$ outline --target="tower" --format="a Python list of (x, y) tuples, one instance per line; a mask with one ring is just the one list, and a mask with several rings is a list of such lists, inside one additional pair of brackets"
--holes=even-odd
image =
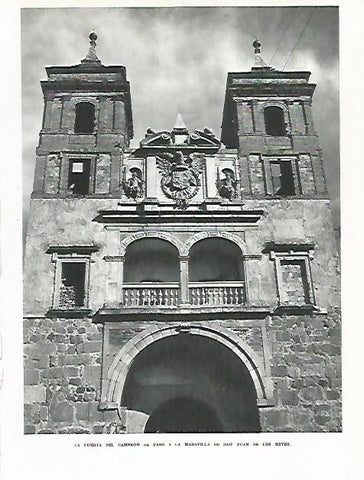
[(89, 54), (75, 67), (47, 67), (48, 80), (41, 83), (45, 98), (44, 120), (39, 143), (25, 260), (25, 431), (29, 433), (54, 432), (73, 433), (340, 431), (340, 332), (337, 255), (319, 145), (310, 109), (315, 86), (309, 83), (310, 72), (279, 72), (267, 66), (261, 56), (259, 41), (254, 41), (255, 61), (252, 71), (228, 74), (220, 142), (207, 126), (190, 132), (179, 114), (173, 128), (160, 131), (149, 128), (137, 149), (129, 150), (132, 128), (130, 93), (124, 66), (103, 67), (95, 52), (96, 33), (91, 33)]

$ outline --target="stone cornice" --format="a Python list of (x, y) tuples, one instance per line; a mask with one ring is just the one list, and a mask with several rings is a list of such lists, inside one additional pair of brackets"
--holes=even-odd
[(100, 210), (94, 221), (107, 224), (138, 224), (143, 225), (148, 224), (164, 225), (169, 223), (174, 224), (216, 224), (223, 225), (227, 223), (240, 225), (243, 224), (253, 225), (257, 223), (263, 215), (263, 210), (252, 210), (232, 209), (217, 209), (205, 211), (201, 210), (182, 211), (178, 211), (170, 207), (163, 209), (159, 208), (155, 210), (144, 211), (141, 205), (133, 211), (124, 209), (116, 210)]
[(173, 311), (169, 308), (152, 308), (148, 307), (144, 308), (126, 308), (122, 307), (118, 308), (104, 308), (97, 311), (93, 316), (93, 322), (98, 323), (130, 321), (150, 321), (151, 319), (161, 321), (184, 321), (188, 322), (193, 321), (198, 321), (211, 320), (215, 318), (245, 319), (249, 320), (256, 319), (265, 319), (272, 311), (271, 306), (251, 306), (245, 305), (229, 307), (209, 307), (184, 305), (173, 309)]

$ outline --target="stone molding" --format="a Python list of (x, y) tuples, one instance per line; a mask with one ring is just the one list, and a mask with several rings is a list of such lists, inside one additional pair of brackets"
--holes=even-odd
[(121, 241), (120, 256), (125, 256), (126, 250), (129, 245), (135, 241), (145, 238), (154, 238), (163, 240), (167, 241), (177, 248), (180, 257), (182, 254), (183, 248), (183, 244), (173, 235), (169, 233), (165, 232), (159, 232), (140, 232), (133, 234), (129, 235)]
[(101, 394), (101, 399), (100, 406), (104, 409), (111, 409), (120, 408), (123, 391), (128, 374), (134, 360), (139, 353), (152, 343), (158, 340), (183, 333), (198, 335), (206, 337), (216, 341), (228, 348), (237, 356), (248, 371), (251, 377), (255, 387), (257, 396), (257, 404), (262, 407), (272, 405), (273, 390), (270, 377), (265, 369), (263, 361), (246, 342), (234, 333), (222, 326), (212, 327), (210, 325), (197, 323), (199, 324), (177, 324), (164, 327), (156, 326), (151, 327), (137, 334), (123, 346), (111, 364), (106, 374), (107, 378), (102, 379), (102, 386), (104, 391)]
[(177, 248), (180, 258), (188, 258), (189, 256), (190, 250), (194, 244), (201, 240), (208, 238), (222, 238), (230, 241), (236, 244), (240, 249), (243, 255), (247, 250), (247, 246), (245, 241), (235, 234), (227, 232), (210, 231), (197, 233), (192, 236), (184, 243), (177, 239), (176, 236), (171, 233), (165, 232), (159, 232), (140, 232), (129, 235), (121, 241), (121, 246), (119, 256), (125, 256), (127, 248), (133, 242), (143, 238), (158, 238), (169, 242)]
[(222, 238), (230, 241), (236, 244), (241, 250), (242, 254), (247, 250), (247, 246), (244, 240), (238, 236), (234, 234), (227, 232), (214, 232), (208, 231), (210, 232), (200, 232), (194, 235), (190, 238), (187, 241), (183, 246), (182, 255), (183, 256), (189, 255), (190, 250), (194, 244), (204, 239), (209, 238)]

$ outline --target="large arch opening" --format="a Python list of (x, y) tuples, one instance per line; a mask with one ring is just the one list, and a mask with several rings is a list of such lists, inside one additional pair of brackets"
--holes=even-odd
[(146, 432), (200, 433), (205, 432), (259, 432), (260, 426), (256, 390), (250, 373), (239, 357), (227, 347), (216, 340), (200, 335), (188, 333), (181, 333), (157, 340), (146, 347), (134, 358), (126, 378), (122, 395), (121, 404), (129, 410), (143, 413), (149, 416), (145, 429)]
[(203, 402), (194, 398), (184, 397), (179, 397), (161, 404), (151, 415), (148, 420), (145, 427), (144, 433), (181, 433), (198, 432), (203, 433), (216, 432), (223, 432), (221, 423), (213, 410)]
[(124, 283), (132, 283), (155, 282), (161, 283), (166, 282), (179, 282), (179, 254), (177, 248), (167, 241), (157, 238), (144, 238), (135, 241), (128, 246), (126, 250), (124, 272)]

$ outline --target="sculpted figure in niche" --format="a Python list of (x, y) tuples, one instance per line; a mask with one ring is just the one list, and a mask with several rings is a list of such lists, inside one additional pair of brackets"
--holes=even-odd
[(142, 178), (142, 172), (137, 168), (131, 168), (130, 171), (131, 175), (128, 179), (123, 181), (123, 187), (125, 194), (128, 198), (136, 199), (143, 196), (143, 186), (144, 182)]
[(236, 197), (237, 189), (237, 182), (235, 179), (234, 172), (230, 169), (226, 168), (221, 171), (226, 176), (222, 179), (220, 179), (219, 170), (217, 172), (217, 187), (219, 195), (224, 198), (231, 200)]

